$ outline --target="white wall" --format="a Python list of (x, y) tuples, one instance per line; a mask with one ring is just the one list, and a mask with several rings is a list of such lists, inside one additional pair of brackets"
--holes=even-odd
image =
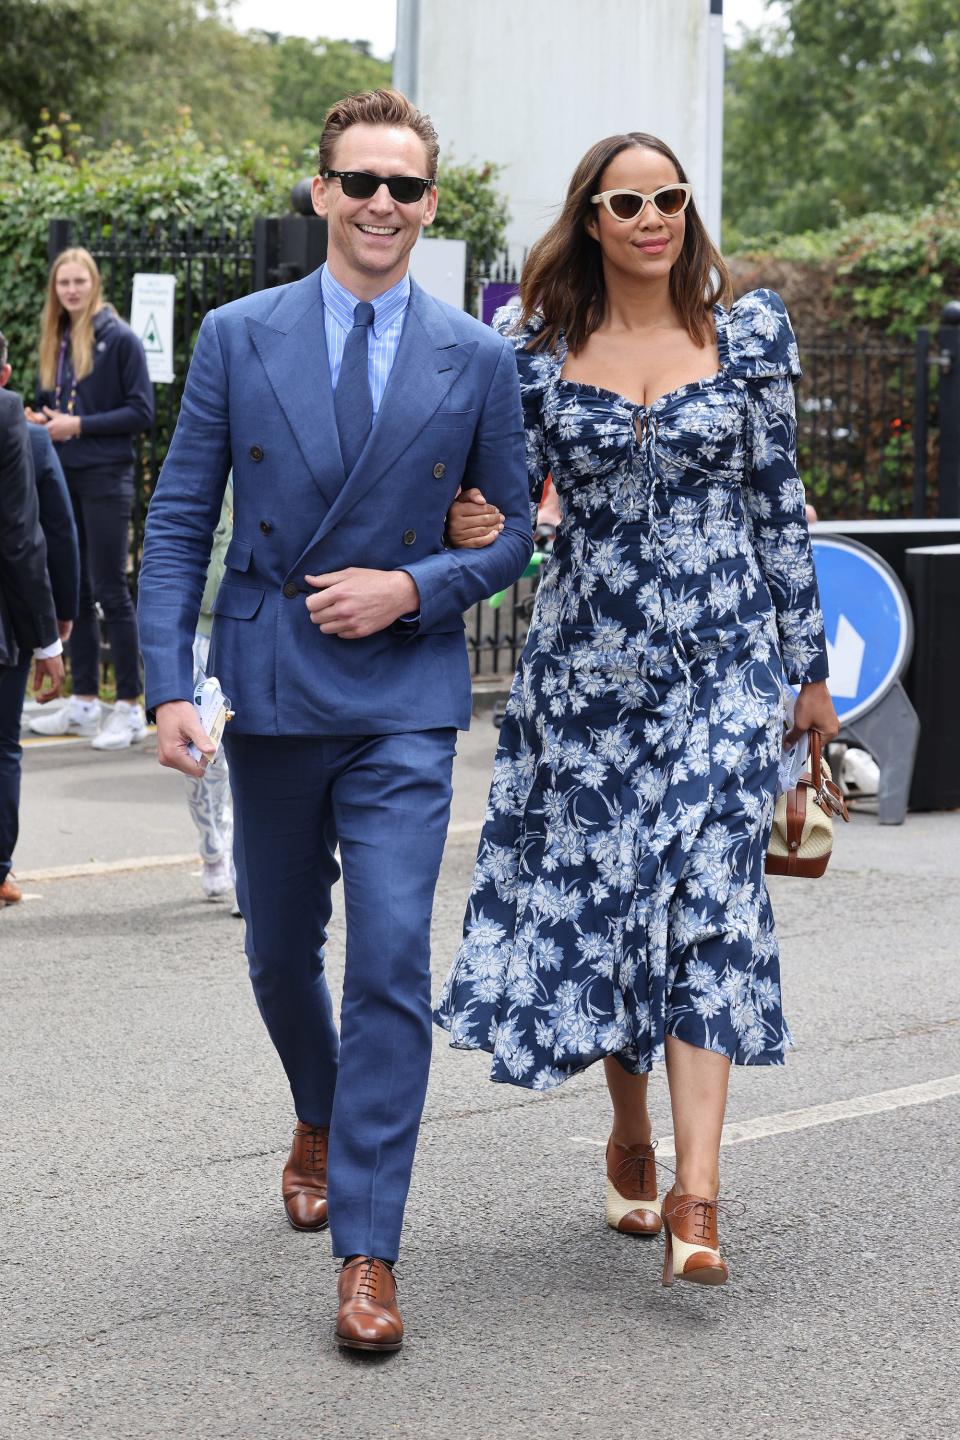
[(551, 222), (576, 162), (592, 143), (612, 133), (640, 129), (659, 135), (673, 147), (692, 178), (701, 212), (716, 236), (720, 217), (718, 128), (722, 122), (716, 91), (718, 44), (722, 46), (720, 14), (710, 18), (711, 0), (399, 0), (394, 83), (432, 116), (440, 136), (442, 154), (460, 160), (494, 160), (505, 167), (501, 182), (513, 215), (508, 237), (513, 246), (528, 246)]

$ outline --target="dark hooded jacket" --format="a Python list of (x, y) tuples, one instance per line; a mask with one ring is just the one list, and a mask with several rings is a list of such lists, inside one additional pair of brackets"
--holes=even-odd
[[(101, 469), (118, 470), (131, 466), (134, 458), (133, 435), (150, 427), (154, 416), (154, 397), (143, 347), (135, 332), (107, 306), (94, 317), (94, 360), (92, 372), (77, 383), (73, 412), (81, 417), (81, 435), (57, 445), (57, 454), (69, 479), (79, 472)], [(61, 364), (59, 378), (59, 405), (55, 405), (56, 389), (37, 392), (38, 408), (45, 405), (67, 411), (73, 384), (73, 371), (68, 347)]]

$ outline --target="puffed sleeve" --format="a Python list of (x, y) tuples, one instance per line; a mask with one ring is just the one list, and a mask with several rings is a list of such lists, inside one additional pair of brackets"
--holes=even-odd
[(538, 507), (549, 468), (543, 429), (543, 403), (545, 390), (554, 366), (553, 358), (541, 352), (531, 352), (525, 347), (541, 325), (535, 317), (525, 325), (520, 325), (521, 305), (517, 297), (495, 312), (492, 325), (514, 348), (519, 377), (525, 430), (526, 458), (531, 506), (531, 523), (535, 529)]
[(756, 554), (775, 606), (782, 656), (787, 678), (795, 684), (828, 678), (828, 664), (824, 626), (805, 510), (805, 492), (797, 470), (795, 401), (792, 379), (800, 374), (797, 344), (783, 301), (771, 290), (757, 290), (739, 301), (731, 313), (730, 342), (735, 354), (735, 367), (746, 382), (748, 419), (747, 494)]

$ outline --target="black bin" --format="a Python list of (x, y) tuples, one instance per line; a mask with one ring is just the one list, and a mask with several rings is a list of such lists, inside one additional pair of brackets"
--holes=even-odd
[(947, 810), (960, 807), (960, 544), (907, 548), (905, 556), (905, 582), (913, 613), (916, 639), (907, 687), (922, 726), (909, 803), (911, 810)]

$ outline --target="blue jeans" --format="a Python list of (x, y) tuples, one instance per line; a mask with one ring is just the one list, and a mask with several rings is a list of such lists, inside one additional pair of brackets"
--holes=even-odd
[(11, 667), (0, 666), (0, 886), (5, 881), (12, 867), (12, 859), (19, 832), (19, 809), (21, 782), (21, 756), (20, 733), (23, 704), (31, 665), (31, 656), (28, 650), (16, 665)]
[[(238, 902), (247, 922), (246, 951), (256, 1001), (289, 1080), (299, 1120), (330, 1128), (328, 1206), (334, 1255), (363, 1254), (396, 1260), (428, 1075), (431, 1049), (429, 938), (434, 893), (448, 825), (456, 731), (444, 729), (374, 737), (306, 738), (226, 735), (226, 746), (233, 792)], [(324, 949), (333, 889), (342, 865), (346, 919), (346, 959), (339, 1037), (324, 971)]]

